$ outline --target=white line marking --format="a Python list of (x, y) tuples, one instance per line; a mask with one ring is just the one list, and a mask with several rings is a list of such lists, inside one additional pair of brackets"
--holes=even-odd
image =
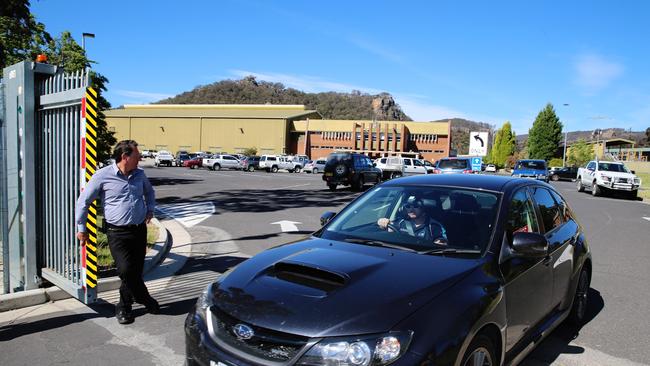
[(276, 189), (285, 189), (298, 187), (307, 186), (311, 185), (311, 183), (308, 183), (304, 184), (300, 184), (288, 186), (273, 188)]
[(214, 204), (211, 202), (200, 202), (198, 203), (181, 203), (160, 205), (156, 207), (156, 209), (178, 221), (184, 226), (189, 228), (198, 224), (208, 218), (216, 212)]
[(292, 232), (299, 231), (297, 225), (298, 224), (303, 224), (299, 222), (295, 222), (287, 220), (283, 220), (277, 222), (271, 223), (272, 225), (279, 224), (282, 231), (283, 232)]
[(644, 219), (648, 221), (650, 221), (650, 217), (641, 217)]

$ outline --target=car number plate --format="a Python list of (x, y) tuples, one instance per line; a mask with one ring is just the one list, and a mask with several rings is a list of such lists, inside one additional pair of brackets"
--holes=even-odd
[(212, 361), (212, 359), (210, 362), (210, 366), (229, 366), (229, 365), (219, 361)]
[(331, 176), (334, 174), (330, 172), (328, 172), (324, 174), (326, 175), (324, 176)]

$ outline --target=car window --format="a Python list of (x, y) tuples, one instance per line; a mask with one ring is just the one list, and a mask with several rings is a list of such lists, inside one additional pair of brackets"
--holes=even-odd
[(372, 166), (372, 162), (369, 158), (365, 157), (364, 159), (366, 166), (366, 167), (370, 167)]
[(558, 205), (547, 189), (540, 187), (535, 187), (533, 190), (533, 196), (540, 210), (545, 231), (548, 232), (559, 226), (563, 223), (563, 218)]
[(550, 192), (557, 203), (561, 214), (561, 215), (566, 223), (566, 221), (574, 220), (573, 217), (572, 213), (565, 201), (559, 194), (554, 191), (551, 190)]
[(620, 172), (629, 173), (628, 169), (622, 164), (608, 163), (604, 162), (600, 162), (598, 165), (598, 170), (603, 171)]
[(469, 161), (465, 159), (441, 159), (438, 164), (438, 167), (442, 169), (448, 169), (446, 168), (455, 169), (467, 169), (469, 164), (468, 165)]
[(546, 163), (543, 161), (520, 161), (517, 165), (517, 169), (527, 169), (538, 170), (542, 170), (546, 169)]
[(326, 160), (319, 160), (318, 159), (317, 164), (321, 164), (321, 165), (326, 163)]
[(404, 160), (404, 165), (410, 165), (408, 166), (412, 165), (411, 159), (404, 159), (403, 162)]
[(526, 189), (521, 189), (515, 193), (511, 202), (508, 214), (507, 229), (508, 238), (511, 240), (513, 235), (518, 232), (539, 232), (539, 227), (532, 202), (529, 200)]
[(595, 166), (596, 168), (595, 162), (591, 162), (587, 165), (587, 169), (594, 170), (595, 170)]
[(267, 157), (267, 160), (270, 161), (275, 161), (277, 160), (276, 157)]

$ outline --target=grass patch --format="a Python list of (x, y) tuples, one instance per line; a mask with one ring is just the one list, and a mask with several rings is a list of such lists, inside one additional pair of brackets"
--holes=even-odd
[[(107, 237), (105, 233), (98, 231), (98, 238), (97, 236), (98, 244), (98, 265), (102, 268), (110, 268), (114, 267), (114, 261), (110, 252), (108, 245)], [(159, 228), (152, 223), (147, 225), (147, 245), (149, 249), (155, 244), (158, 239), (159, 233)], [(103, 224), (103, 216), (99, 215), (97, 222), (100, 229)]]
[(640, 189), (638, 193), (639, 197), (641, 197), (646, 201), (650, 201), (650, 173), (636, 173), (637, 176), (642, 179), (642, 184)]

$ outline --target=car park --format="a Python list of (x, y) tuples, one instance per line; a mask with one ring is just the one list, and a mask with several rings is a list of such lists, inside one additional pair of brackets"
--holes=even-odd
[(485, 172), (497, 172), (497, 169), (495, 165), (493, 164), (487, 164), (485, 168)]
[(470, 159), (464, 158), (449, 157), (447, 158), (443, 158), (438, 161), (434, 170), (434, 174), (473, 174), (473, 172)]
[(154, 164), (157, 168), (158, 167), (165, 165), (169, 167), (171, 167), (174, 162), (174, 157), (170, 152), (163, 150), (162, 150), (158, 152), (157, 153), (154, 159)]
[(553, 181), (566, 180), (572, 181), (576, 180), (578, 168), (576, 167), (556, 167), (549, 170), (549, 179)]
[(372, 161), (365, 155), (356, 153), (340, 152), (330, 153), (327, 159), (322, 179), (325, 181), (329, 189), (333, 191), (340, 185), (349, 186), (356, 190), (362, 190), (365, 184), (377, 184), (381, 182), (381, 170), (373, 166)]
[[(328, 212), (321, 217), (323, 227), (305, 239), (266, 250), (221, 275), (203, 291), (184, 321), (187, 365), (386, 365), (401, 366), (424, 365), (502, 365), (517, 364), (565, 319), (581, 325), (585, 320), (593, 261), (583, 230), (563, 198), (554, 188), (539, 181), (496, 176), (424, 175), (391, 180), (366, 192), (338, 213)], [(446, 241), (423, 239), (400, 230), (383, 229), (377, 224), (382, 217), (395, 221), (416, 209), (424, 210), (445, 228)]]
[(318, 173), (322, 173), (324, 170), (326, 162), (326, 158), (319, 158), (321, 159), (312, 160), (308, 161), (305, 165), (303, 169), (304, 172), (309, 173), (317, 174)]
[(212, 170), (217, 171), (223, 169), (233, 169), (237, 170), (242, 169), (242, 165), (240, 161), (232, 155), (222, 154), (217, 154), (202, 159), (202, 165)]
[(530, 178), (547, 182), (549, 181), (549, 176), (546, 161), (538, 159), (522, 159), (516, 161), (514, 168), (511, 174), (513, 177)]

